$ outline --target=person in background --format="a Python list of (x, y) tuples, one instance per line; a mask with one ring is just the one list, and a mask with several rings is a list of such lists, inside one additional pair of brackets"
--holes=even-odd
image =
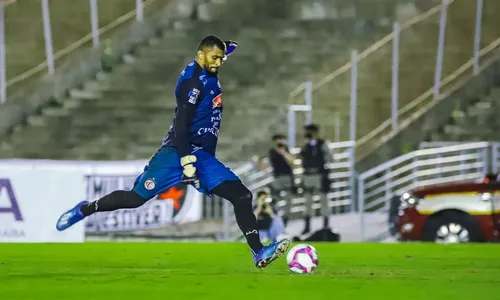
[(293, 172), (294, 162), (294, 158), (290, 153), (285, 137), (280, 134), (275, 134), (272, 138), (273, 146), (269, 151), (269, 162), (273, 170), (274, 181), (270, 185), (272, 193), (278, 198), (285, 201), (285, 205), (283, 211), (283, 220), (285, 225), (286, 225), (290, 215), (291, 207), (291, 196), (294, 183), (294, 176)]
[(261, 241), (275, 241), (280, 236), (285, 234), (285, 227), (281, 218), (276, 212), (274, 208), (272, 203), (272, 199), (268, 190), (262, 190), (257, 193), (256, 200), (256, 205), (254, 209), (254, 213), (257, 220), (257, 224)]
[(483, 183), (487, 183), (485, 184), (491, 183), (495, 183), (500, 182), (500, 177), (498, 173), (487, 173), (483, 179)]
[(304, 169), (303, 177), (304, 193), (306, 200), (306, 208), (304, 216), (305, 226), (303, 234), (309, 233), (311, 229), (311, 218), (314, 212), (313, 207), (313, 195), (319, 195), (321, 199), (321, 214), (324, 220), (323, 228), (329, 228), (329, 223), (330, 209), (327, 197), (327, 191), (324, 186), (323, 182), (323, 178), (328, 175), (328, 171), (327, 164), (333, 161), (326, 142), (319, 136), (319, 126), (315, 124), (309, 124), (304, 127), (305, 131), (305, 144), (301, 149), (300, 156), (302, 160), (302, 165)]
[(268, 161), (267, 163), (266, 161), (266, 157), (264, 156), (260, 157), (259, 157), (257, 161), (258, 169), (258, 170), (263, 172), (267, 170), (269, 167)]

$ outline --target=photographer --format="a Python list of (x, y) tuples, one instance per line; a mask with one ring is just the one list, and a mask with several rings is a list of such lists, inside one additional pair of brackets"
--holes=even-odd
[(275, 241), (281, 235), (285, 233), (285, 230), (282, 219), (276, 214), (276, 212), (272, 206), (272, 199), (270, 195), (267, 191), (263, 190), (257, 193), (257, 204), (254, 210), (254, 213), (257, 219), (257, 223), (259, 231), (261, 241), (267, 241), (265, 240)]
[(283, 218), (285, 226), (290, 215), (291, 203), (291, 195), (294, 184), (293, 168), (294, 166), (294, 157), (291, 155), (287, 146), (287, 142), (284, 136), (279, 134), (277, 134), (272, 137), (273, 146), (269, 151), (269, 161), (273, 171), (274, 180), (271, 184), (272, 193), (285, 201), (285, 204)]

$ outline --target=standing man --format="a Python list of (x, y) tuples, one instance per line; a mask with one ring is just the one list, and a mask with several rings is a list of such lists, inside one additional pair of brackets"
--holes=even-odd
[(315, 124), (309, 124), (304, 127), (306, 143), (302, 148), (300, 154), (302, 161), (302, 165), (304, 169), (303, 178), (306, 202), (306, 210), (304, 215), (305, 227), (302, 233), (303, 234), (309, 233), (311, 229), (311, 218), (314, 212), (313, 207), (314, 201), (312, 196), (319, 195), (321, 199), (321, 214), (324, 220), (323, 227), (328, 229), (329, 225), (330, 208), (327, 196), (327, 191), (324, 187), (323, 180), (328, 174), (327, 164), (333, 161), (326, 143), (319, 135), (319, 126)]

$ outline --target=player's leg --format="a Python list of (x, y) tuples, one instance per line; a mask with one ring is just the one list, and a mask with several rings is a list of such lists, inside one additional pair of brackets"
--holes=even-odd
[[(132, 190), (116, 190), (99, 199), (89, 203), (81, 207), (81, 210), (84, 216), (86, 217), (98, 212), (112, 211), (120, 209), (130, 209), (137, 208), (143, 205), (149, 198), (144, 198)], [(133, 187), (135, 188), (142, 177), (145, 173), (148, 167), (146, 167), (143, 173), (138, 176), (135, 181)]]
[(210, 194), (214, 194), (226, 199), (232, 203), (237, 223), (240, 229), (243, 233), (254, 255), (254, 262), (259, 267), (264, 267), (284, 253), (288, 247), (290, 241), (284, 240), (265, 246), (260, 242), (259, 231), (257, 225), (257, 221), (252, 208), (252, 201), (253, 195), (233, 172), (213, 156), (201, 150), (195, 152), (198, 160), (195, 165), (197, 169), (199, 180), (200, 178), (201, 191)]
[(149, 169), (139, 176), (136, 181), (132, 190), (128, 191), (122, 190), (117, 190), (99, 199), (81, 207), (81, 211), (85, 217), (97, 212), (101, 212), (112, 211), (120, 209), (129, 209), (138, 208), (158, 194), (177, 184), (181, 179), (181, 173), (175, 168), (165, 168), (167, 169), (153, 170)]
[(243, 184), (239, 179), (234, 179), (232, 180), (225, 181), (213, 188), (212, 193), (225, 199), (232, 203), (235, 216), (238, 226), (245, 237), (249, 246), (254, 254), (258, 253), (263, 247), (259, 237), (259, 232), (256, 218), (253, 212), (252, 203), (252, 194)]
[(133, 189), (129, 191), (123, 190), (117, 190), (110, 193), (101, 198), (90, 203), (86, 201), (81, 202), (71, 209), (62, 214), (57, 223), (56, 228), (61, 231), (66, 229), (77, 223), (87, 217), (97, 212), (101, 212), (112, 211), (120, 209), (130, 209), (142, 206), (145, 202), (174, 185), (181, 181), (182, 175), (181, 166), (173, 148), (162, 148), (153, 156), (145, 170), (136, 180)]
[(97, 212), (113, 211), (119, 209), (127, 209), (136, 208), (144, 204), (149, 199), (145, 199), (134, 191), (117, 190), (106, 195), (101, 198), (90, 203), (87, 201), (79, 202), (76, 206), (62, 214), (57, 222), (56, 227), (59, 231), (65, 230), (75, 224), (87, 217)]
[[(263, 246), (259, 237), (259, 231), (257, 225), (257, 221), (252, 208), (252, 194), (238, 178), (237, 180), (231, 179), (223, 182), (215, 187), (212, 191), (212, 193), (228, 200), (233, 204), (236, 221), (240, 229), (243, 233), (252, 251), (254, 258), (254, 262), (257, 267), (262, 268), (266, 266), (284, 254), (288, 247), (290, 242), (286, 239), (280, 241), (274, 242), (267, 246)], [(222, 168), (219, 174), (223, 172)], [(200, 183), (203, 181), (200, 177)]]

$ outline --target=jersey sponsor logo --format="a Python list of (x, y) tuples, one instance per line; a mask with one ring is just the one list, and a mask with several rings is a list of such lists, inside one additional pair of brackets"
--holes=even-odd
[[(211, 119), (210, 117), (211, 126), (213, 127), (208, 128), (206, 127), (198, 129), (197, 134), (201, 136), (202, 135), (209, 133), (217, 137), (218, 137), (220, 124), (221, 124), (222, 116), (222, 110), (218, 109), (219, 110), (213, 110), (213, 113)], [(217, 107), (214, 102), (214, 108)], [(217, 106), (222, 106), (221, 104)]]
[(213, 109), (214, 109), (218, 107), (222, 107), (222, 94), (217, 95), (212, 101), (213, 103)]
[[(216, 116), (212, 116), (211, 119), (211, 123), (215, 125), (213, 126), (219, 126), (217, 125), (221, 122), (222, 118), (222, 113), (220, 112), (217, 114), (213, 114)], [(218, 123), (216, 124), (213, 123)]]
[(201, 136), (202, 135), (209, 133), (217, 137), (218, 137), (219, 131), (219, 129), (215, 127), (210, 127), (212, 128), (202, 128), (198, 129), (198, 130), (197, 134)]
[(194, 88), (193, 89), (193, 90), (188, 93), (189, 98), (188, 102), (192, 104), (196, 104), (196, 100), (197, 100), (200, 94), (200, 91), (198, 89)]

